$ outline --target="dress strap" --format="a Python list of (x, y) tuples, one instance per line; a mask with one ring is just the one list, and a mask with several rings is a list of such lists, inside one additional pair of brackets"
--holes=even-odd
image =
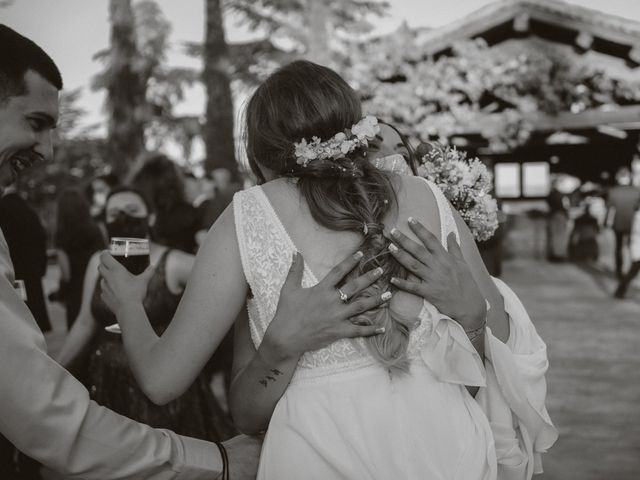
[(441, 242), (446, 249), (447, 245), (447, 238), (449, 234), (453, 232), (455, 235), (457, 242), (460, 243), (460, 238), (459, 233), (452, 210), (451, 205), (437, 185), (431, 181), (421, 177), (424, 180), (436, 199), (440, 219), (441, 231)]

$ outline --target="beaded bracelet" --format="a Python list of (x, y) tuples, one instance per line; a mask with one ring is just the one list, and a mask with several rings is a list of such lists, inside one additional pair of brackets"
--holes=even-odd
[(485, 326), (486, 328), (487, 321), (486, 316), (482, 324), (478, 327), (474, 329), (468, 330), (465, 329), (465, 333), (466, 333), (470, 341), (474, 341), (477, 338), (481, 336), (484, 332)]

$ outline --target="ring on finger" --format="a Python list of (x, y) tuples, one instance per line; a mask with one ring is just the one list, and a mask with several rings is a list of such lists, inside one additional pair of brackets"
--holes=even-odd
[(345, 293), (339, 288), (338, 287), (337, 291), (339, 295), (340, 301), (344, 303), (347, 303), (348, 299), (348, 295)]

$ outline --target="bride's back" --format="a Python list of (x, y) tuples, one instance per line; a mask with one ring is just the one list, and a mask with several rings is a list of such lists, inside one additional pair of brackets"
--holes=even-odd
[[(338, 231), (323, 226), (314, 219), (304, 195), (298, 189), (295, 183), (289, 179), (279, 178), (266, 183), (261, 187), (292, 242), (302, 255), (306, 264), (319, 282), (332, 268), (348, 255), (356, 251), (362, 241), (364, 232)], [(419, 178), (390, 173), (396, 197), (396, 208), (390, 209), (384, 220), (384, 228), (387, 233), (395, 227), (410, 238), (418, 240), (408, 227), (407, 218), (412, 217), (420, 222), (439, 239), (441, 228), (437, 202), (427, 183)], [(417, 318), (423, 299), (401, 291), (396, 291), (391, 302), (392, 308), (404, 316), (411, 318)]]
[[(391, 287), (391, 277), (406, 277), (407, 273), (387, 250), (389, 242), (382, 233), (395, 227), (412, 237), (405, 220), (411, 215), (434, 231), (438, 230), (439, 223), (436, 206), (426, 184), (421, 180), (392, 175), (373, 166), (372, 159), (382, 154), (380, 130), (376, 117), (362, 117), (361, 103), (356, 92), (335, 72), (325, 67), (304, 61), (296, 61), (276, 71), (258, 88), (248, 103), (246, 113), (246, 134), (247, 156), (252, 169), (265, 185), (258, 191), (258, 201), (263, 203), (260, 192), (264, 193), (279, 219), (275, 218), (275, 231), (284, 228), (285, 244), (302, 252), (312, 276), (319, 280), (341, 259), (358, 248), (364, 253), (356, 274), (379, 267), (383, 273), (375, 282), (357, 296), (381, 295)], [(385, 367), (405, 370), (408, 366), (407, 350), (411, 329), (419, 314), (421, 302), (404, 294), (398, 294), (388, 309), (386, 305), (360, 314), (359, 321), (384, 327), (384, 333), (367, 339), (371, 352)], [(275, 254), (266, 261), (281, 265), (283, 260)], [(271, 208), (267, 205), (266, 213), (271, 216)]]

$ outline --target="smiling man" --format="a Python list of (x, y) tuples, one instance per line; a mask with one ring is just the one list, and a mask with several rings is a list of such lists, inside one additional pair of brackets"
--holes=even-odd
[[(131, 479), (136, 478), (179, 479), (214, 479), (223, 474), (222, 452), (214, 444), (180, 436), (165, 430), (156, 430), (116, 414), (92, 402), (86, 389), (47, 355), (45, 341), (28, 308), (14, 288), (14, 272), (5, 238), (0, 228), (0, 432), (21, 451), (48, 466), (69, 476), (90, 479)], [(0, 24), (0, 189), (14, 182), (19, 172), (38, 162), (49, 160), (52, 155), (51, 132), (58, 120), (58, 94), (63, 85), (60, 73), (51, 58), (33, 42), (5, 26)], [(254, 479), (260, 447), (260, 441), (247, 437), (237, 437), (225, 443), (232, 479)]]

